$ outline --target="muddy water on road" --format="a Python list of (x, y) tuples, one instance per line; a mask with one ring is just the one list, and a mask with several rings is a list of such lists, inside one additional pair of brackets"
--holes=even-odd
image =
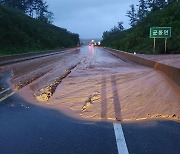
[[(34, 103), (59, 110), (78, 118), (85, 118), (97, 120), (108, 120), (129, 121), (140, 120), (150, 118), (168, 118), (176, 120), (179, 120), (180, 116), (180, 89), (169, 79), (162, 73), (151, 68), (150, 68), (117, 58), (100, 48), (90, 47), (82, 47), (79, 53), (75, 55), (71, 54), (64, 58), (63, 65), (62, 61), (58, 61), (53, 69), (47, 74), (33, 83), (19, 91), (19, 94), (26, 98), (28, 100)], [(37, 91), (44, 91), (39, 87), (52, 86), (52, 82), (56, 83), (53, 93), (49, 95), (52, 97), (47, 97), (43, 95), (43, 97), (37, 97)], [(65, 71), (64, 66), (70, 66), (70, 64), (74, 66), (62, 80), (62, 72)], [(54, 80), (59, 78), (59, 80)]]

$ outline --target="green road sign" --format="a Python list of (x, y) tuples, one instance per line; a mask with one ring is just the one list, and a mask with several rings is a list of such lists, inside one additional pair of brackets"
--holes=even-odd
[(171, 27), (151, 27), (150, 30), (150, 38), (170, 38), (171, 36)]

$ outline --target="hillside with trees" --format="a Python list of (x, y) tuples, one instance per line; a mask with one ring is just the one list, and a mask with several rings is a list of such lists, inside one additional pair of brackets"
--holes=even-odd
[(0, 5), (7, 6), (18, 9), (19, 10), (23, 13), (30, 16), (30, 17), (35, 18), (43, 22), (50, 23), (54, 22), (53, 21), (53, 13), (50, 11), (48, 9), (49, 6), (47, 5), (46, 1), (42, 0), (0, 0)]
[(79, 35), (72, 33), (65, 29), (52, 25), (53, 17), (53, 13), (48, 10), (48, 6), (45, 1), (41, 0), (0, 0), (0, 55), (15, 54), (30, 52), (38, 51), (55, 49), (72, 47), (76, 47), (79, 42)]
[[(103, 34), (103, 38), (102, 45), (104, 46), (113, 48), (129, 52), (146, 53), (152, 54), (153, 52), (153, 39), (149, 38), (150, 28), (151, 27), (172, 27), (172, 37), (167, 40), (167, 53), (180, 53), (180, 2), (176, 0), (170, 0), (167, 2), (164, 0), (139, 0), (139, 4), (137, 9), (133, 4), (132, 4), (129, 11), (127, 11), (127, 16), (129, 17), (131, 28), (125, 30), (121, 22), (118, 23), (118, 26), (116, 26), (109, 31), (104, 32)], [(156, 39), (156, 49), (155, 54), (162, 54), (165, 52), (164, 49), (164, 44), (165, 40), (163, 39)]]

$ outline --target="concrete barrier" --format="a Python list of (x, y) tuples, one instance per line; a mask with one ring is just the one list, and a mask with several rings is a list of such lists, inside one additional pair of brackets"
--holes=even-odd
[(18, 59), (26, 57), (36, 56), (50, 53), (61, 51), (62, 50), (49, 50), (49, 51), (35, 52), (26, 53), (18, 54), (10, 55), (0, 56), (0, 62), (5, 61), (11, 60), (14, 59)]
[(153, 68), (160, 71), (164, 73), (169, 77), (179, 86), (180, 86), (180, 68), (178, 68), (167, 65), (157, 62), (143, 58), (137, 56), (133, 54), (117, 50), (109, 48), (103, 48), (112, 54), (124, 60), (129, 60), (139, 64)]
[(25, 54), (8, 55), (6, 56), (0, 56), (0, 66), (2, 66), (10, 64), (24, 61), (29, 60), (40, 58), (50, 56), (61, 53), (68, 51), (66, 50), (71, 50), (78, 49), (78, 47), (74, 47), (76, 48), (67, 48), (56, 50), (52, 50), (41, 52), (23, 53)]

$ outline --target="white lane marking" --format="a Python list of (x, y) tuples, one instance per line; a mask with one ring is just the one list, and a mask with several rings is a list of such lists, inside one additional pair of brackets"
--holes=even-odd
[(7, 91), (11, 89), (9, 88), (6, 89), (0, 92), (0, 94), (2, 94)]
[(123, 132), (122, 127), (120, 123), (113, 123), (115, 135), (116, 137), (117, 146), (118, 150), (118, 154), (129, 154), (126, 143)]
[(17, 92), (13, 92), (1, 98), (0, 99), (0, 103), (11, 96), (15, 94)]

